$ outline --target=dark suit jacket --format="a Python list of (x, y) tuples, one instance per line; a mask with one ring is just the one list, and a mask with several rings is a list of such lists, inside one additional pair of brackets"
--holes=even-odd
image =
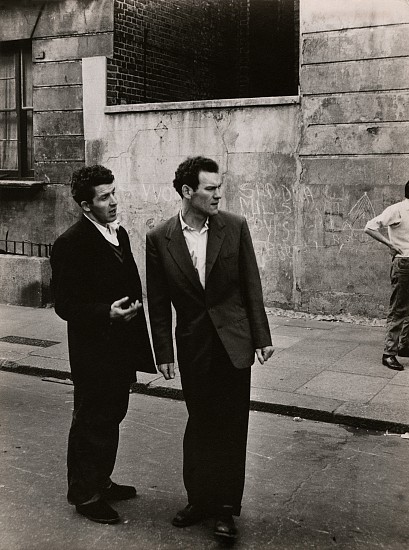
[(206, 261), (206, 284), (204, 290), (191, 260), (181, 227), (178, 215), (147, 233), (147, 279), (148, 301), (152, 335), (157, 364), (173, 362), (172, 323), (171, 302), (175, 308), (177, 315), (176, 338), (179, 369), (203, 369), (210, 360), (215, 328), (235, 368), (246, 368), (254, 363), (255, 349), (272, 344), (268, 322), (264, 307), (260, 278), (249, 230), (245, 218), (221, 210), (217, 215), (210, 217)]
[(145, 317), (143, 310), (139, 310), (137, 316), (128, 322), (110, 322), (110, 304), (126, 295), (133, 301), (139, 299), (142, 303), (142, 293), (140, 277), (131, 251), (128, 234), (121, 226), (118, 231), (118, 239), (122, 247), (124, 255), (123, 263), (119, 260), (111, 246), (92, 223), (83, 216), (81, 220), (70, 228), (57, 239), (53, 246), (51, 258), (52, 274), (56, 313), (68, 323), (68, 340), (71, 369), (74, 383), (92, 381), (104, 376), (114, 380), (116, 376), (125, 376), (135, 381), (135, 370), (152, 373), (156, 373)]

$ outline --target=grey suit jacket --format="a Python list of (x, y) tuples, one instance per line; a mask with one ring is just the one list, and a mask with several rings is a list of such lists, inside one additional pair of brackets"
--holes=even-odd
[(221, 210), (217, 215), (210, 217), (206, 261), (206, 282), (204, 290), (189, 254), (178, 215), (151, 230), (147, 235), (146, 255), (148, 304), (152, 335), (157, 364), (174, 362), (171, 303), (175, 308), (177, 317), (176, 336), (178, 360), (180, 369), (204, 369), (210, 360), (214, 330), (215, 329), (235, 368), (245, 368), (253, 365), (255, 349), (272, 344), (268, 322), (264, 307), (260, 278), (250, 234), (245, 218)]

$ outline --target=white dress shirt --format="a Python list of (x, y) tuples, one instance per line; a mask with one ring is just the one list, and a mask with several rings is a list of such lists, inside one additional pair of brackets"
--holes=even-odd
[(92, 219), (86, 214), (84, 212), (84, 216), (93, 223), (107, 241), (116, 246), (119, 246), (119, 242), (117, 236), (117, 231), (120, 224), (118, 220), (109, 223), (105, 226), (96, 222)]
[(388, 207), (379, 215), (368, 221), (365, 228), (378, 231), (382, 228), (387, 227), (389, 239), (393, 244), (402, 250), (403, 254), (397, 254), (396, 257), (409, 257), (409, 199), (405, 199)]
[(201, 284), (205, 289), (206, 259), (206, 254), (208, 235), (208, 217), (206, 220), (204, 225), (200, 231), (197, 230), (191, 227), (183, 221), (181, 210), (179, 216), (183, 234), (194, 266), (198, 273)]

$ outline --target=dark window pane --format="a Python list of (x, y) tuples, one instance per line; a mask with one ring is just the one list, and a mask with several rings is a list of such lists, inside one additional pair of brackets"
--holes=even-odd
[[(298, 51), (299, 35), (298, 24), (299, 0), (185, 0), (165, 2), (161, 0), (149, 0), (149, 2), (139, 2), (137, 11), (133, 2), (126, 2), (123, 10), (115, 10), (114, 56), (108, 60), (108, 104), (194, 100), (287, 95), (296, 95), (298, 91)], [(128, 23), (128, 19), (136, 21), (132, 29)]]
[(249, 32), (249, 69), (250, 92), (252, 96), (294, 95), (298, 93), (298, 82), (295, 78), (295, 63), (298, 63), (298, 54), (295, 47), (295, 11), (294, 0), (251, 0), (250, 7)]
[(8, 52), (2, 52), (0, 49), (0, 109), (5, 108), (15, 108), (15, 55)]
[[(33, 163), (33, 123), (32, 102), (33, 98), (32, 85), (32, 60), (31, 45), (26, 42), (12, 42), (0, 44), (0, 177), (27, 177), (32, 175)], [(13, 109), (13, 111), (1, 111), (3, 109)]]
[(18, 169), (17, 156), (17, 117), (16, 113), (0, 113), (0, 175), (2, 171), (13, 170), (13, 171)]

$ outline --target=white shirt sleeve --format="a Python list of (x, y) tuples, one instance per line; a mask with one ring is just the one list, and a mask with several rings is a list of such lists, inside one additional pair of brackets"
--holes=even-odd
[(386, 208), (381, 214), (370, 220), (366, 223), (365, 229), (371, 229), (369, 230), (379, 231), (381, 228), (399, 224), (401, 221), (401, 217), (398, 205), (394, 204)]

